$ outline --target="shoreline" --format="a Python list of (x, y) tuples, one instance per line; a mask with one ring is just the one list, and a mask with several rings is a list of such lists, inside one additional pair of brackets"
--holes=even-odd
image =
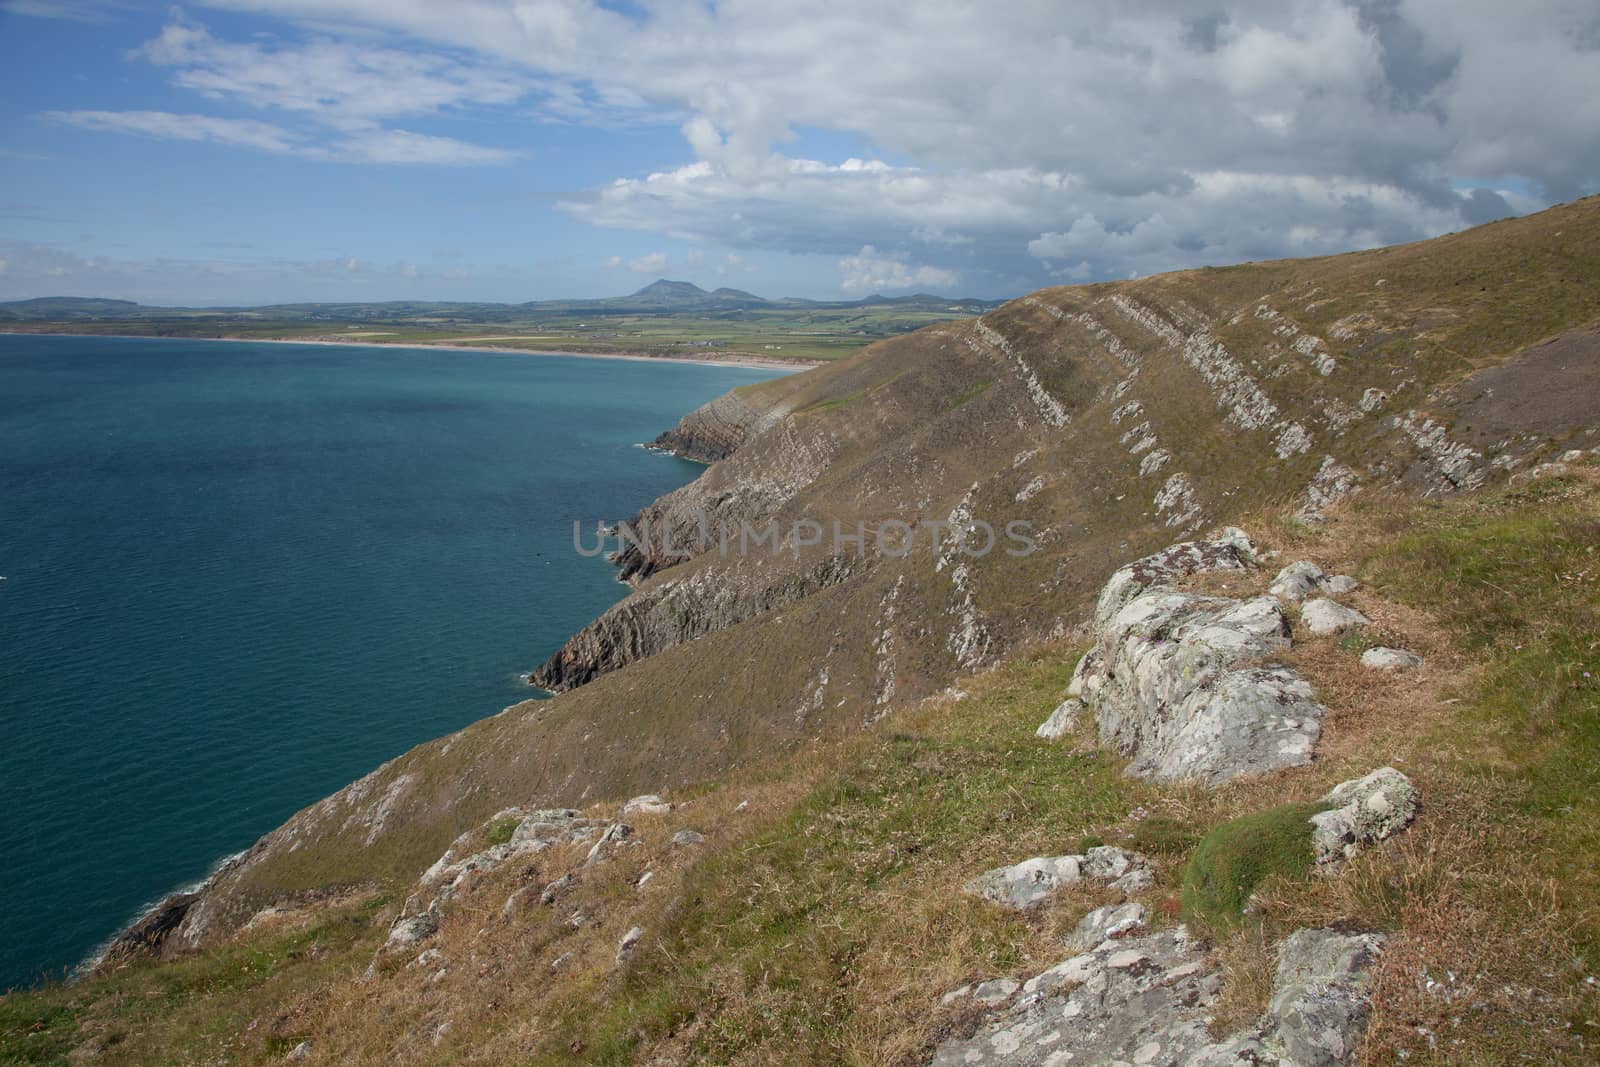
[[(139, 933), (146, 925), (170, 918), (175, 929), (192, 906), (248, 855), (260, 841), (259, 837), (248, 846), (215, 859), (203, 878), (181, 882), (177, 887), (139, 906), (132, 916), (118, 925), (114, 932), (97, 943), (76, 963), (66, 969), (60, 980), (69, 986), (91, 976), (112, 960), (119, 949), (135, 957), (140, 952)], [(585, 353), (445, 344), (401, 344), (393, 342), (232, 338), (175, 337), (154, 335), (53, 332), (0, 329), (0, 336), (44, 336), (135, 339), (382, 348), (438, 348), (454, 351), (646, 362), (651, 361), (710, 366), (743, 366), (755, 369), (803, 370), (822, 365), (821, 361), (782, 361), (752, 356), (718, 360), (622, 353)], [(473, 722), (479, 722), (502, 715), (526, 702), (553, 698), (561, 694), (534, 684), (531, 670), (519, 675), (534, 695)], [(677, 456), (676, 452), (640, 442), (636, 447), (653, 454)], [(337, 795), (357, 779), (329, 795)]]
[(0, 329), (0, 336), (39, 336), (130, 339), (351, 347), (439, 350), (537, 356), (563, 356), (585, 359), (675, 363), (708, 366), (730, 366), (798, 372), (824, 365), (826, 361), (788, 360), (740, 354), (721, 359), (705, 357), (675, 356), (660, 356), (639, 352), (606, 352), (554, 351), (546, 349), (422, 342), (417, 343), (341, 340), (322, 338), (305, 339), (226, 337), (195, 337), (146, 334), (80, 333), (68, 331), (51, 331)]

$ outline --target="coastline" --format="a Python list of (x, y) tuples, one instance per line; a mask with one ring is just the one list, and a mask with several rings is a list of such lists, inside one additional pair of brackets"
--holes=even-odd
[[(152, 953), (157, 960), (166, 937), (180, 926), (192, 908), (241, 863), (261, 841), (260, 836), (248, 846), (215, 859), (203, 877), (182, 882), (177, 887), (139, 906), (133, 914), (66, 971), (62, 981), (71, 986), (107, 967)], [(709, 366), (739, 366), (795, 372), (823, 365), (823, 361), (778, 360), (746, 355), (725, 359), (655, 356), (639, 353), (566, 352), (483, 346), (442, 344), (403, 344), (390, 342), (280, 339), (173, 337), (158, 335), (52, 332), (0, 329), (0, 336), (44, 336), (133, 339), (407, 349), (439, 348), (452, 351), (541, 356), (567, 356), (586, 359), (676, 363)], [(521, 675), (533, 695), (503, 708), (484, 719), (499, 717), (530, 701), (553, 698), (561, 694), (533, 683), (531, 670)], [(653, 455), (679, 456), (675, 451), (645, 442), (634, 446)], [(359, 777), (329, 796), (335, 796), (357, 781)], [(708, 461), (689, 460), (708, 467)]]
[(736, 366), (796, 372), (823, 366), (825, 361), (776, 359), (741, 353), (722, 358), (653, 355), (645, 352), (611, 352), (559, 351), (537, 348), (420, 342), (416, 343), (340, 340), (321, 338), (303, 339), (227, 337), (185, 337), (150, 334), (79, 333), (67, 331), (51, 331), (0, 329), (0, 336), (44, 336), (90, 338), (106, 338), (349, 347), (420, 349), (539, 356), (563, 356), (575, 358), (640, 362), (658, 362), (713, 366)]

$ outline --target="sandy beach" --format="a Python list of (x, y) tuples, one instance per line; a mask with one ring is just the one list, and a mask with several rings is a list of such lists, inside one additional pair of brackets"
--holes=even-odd
[(560, 356), (589, 359), (675, 363), (716, 366), (739, 366), (788, 371), (800, 371), (823, 365), (823, 361), (775, 359), (742, 353), (731, 353), (725, 357), (660, 356), (641, 352), (622, 352), (554, 351), (547, 349), (448, 343), (359, 341), (327, 338), (291, 339), (283, 338), (209, 337), (182, 337), (142, 334), (79, 333), (60, 331), (0, 329), (0, 335), (79, 337), (115, 337), (185, 341), (209, 341), (243, 343), (383, 348), (434, 349), (456, 351), (541, 356)]

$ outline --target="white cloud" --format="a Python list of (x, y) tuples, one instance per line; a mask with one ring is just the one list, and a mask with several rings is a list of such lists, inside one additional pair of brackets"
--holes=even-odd
[(434, 114), (447, 109), (513, 103), (534, 90), (536, 83), (528, 74), (507, 72), (492, 65), (466, 63), (440, 54), (317, 37), (295, 44), (234, 43), (217, 39), (203, 26), (175, 20), (135, 53), (156, 65), (173, 69), (173, 83), (213, 99), (234, 101), (258, 108), (303, 113), (338, 127), (365, 126), (385, 118)]
[(659, 251), (646, 254), (636, 258), (626, 260), (619, 256), (611, 256), (605, 262), (609, 269), (622, 269), (641, 274), (660, 274), (666, 271), (669, 265), (669, 257), (664, 253)]
[(505, 163), (517, 158), (517, 154), (509, 151), (465, 142), (445, 137), (420, 134), (400, 129), (385, 129), (360, 133), (334, 145), (329, 151), (329, 158), (347, 162), (390, 164), (472, 165)]
[(403, 164), (465, 165), (503, 163), (515, 157), (513, 153), (441, 137), (425, 135), (397, 129), (364, 131), (326, 144), (309, 143), (302, 135), (276, 124), (253, 120), (148, 111), (55, 111), (44, 114), (48, 120), (101, 132), (114, 132), (168, 140), (201, 141), (334, 162)]
[(78, 110), (46, 112), (47, 120), (101, 132), (116, 132), (169, 140), (204, 141), (281, 153), (303, 151), (304, 147), (292, 133), (274, 124), (252, 120), (219, 118), (205, 115), (149, 111), (117, 111)]
[[(672, 121), (691, 161), (651, 175), (627, 174), (564, 205), (572, 215), (600, 226), (685, 237), (736, 250), (858, 257), (864, 244), (893, 261), (950, 272), (992, 291), (1036, 284), (1064, 271), (1096, 277), (1409, 240), (1600, 188), (1600, 12), (1590, 0), (1288, 0), (1233, 0), (1223, 13), (1161, 0), (909, 5), (888, 0), (700, 3), (683, 0), (638, 0), (627, 14), (583, 0), (211, 0), (212, 5), (298, 18), (311, 29), (300, 41), (229, 43), (179, 21), (143, 51), (193, 92), (270, 112), (298, 137), (334, 151), (335, 140), (295, 122), (354, 135), (406, 116), (446, 117), (479, 108), (526, 107), (538, 120), (611, 124)], [(892, 161), (815, 159), (790, 148), (798, 130), (843, 134)], [(497, 150), (433, 147), (464, 162), (495, 162)]]
[(118, 8), (125, 5), (117, 2), (96, 2), (92, 0), (4, 0), (0, 5), (0, 13), (12, 15), (91, 23), (107, 21), (109, 15), (108, 8)]
[(948, 288), (956, 285), (960, 279), (955, 272), (927, 266), (911, 266), (901, 256), (880, 254), (872, 245), (862, 246), (858, 254), (841, 258), (838, 265), (842, 275), (841, 288), (847, 292), (873, 293), (914, 288)]
[(431, 116), (473, 108), (510, 105), (534, 91), (540, 83), (530, 75), (430, 53), (317, 37), (295, 44), (232, 43), (215, 38), (206, 28), (177, 18), (164, 27), (160, 35), (133, 52), (132, 56), (172, 70), (174, 84), (209, 99), (279, 113), (274, 121), (159, 111), (72, 110), (47, 112), (45, 118), (93, 130), (125, 133), (172, 140), (204, 141), (328, 161), (381, 164), (465, 165), (502, 164), (520, 157), (519, 152), (384, 125), (385, 121), (404, 116)]

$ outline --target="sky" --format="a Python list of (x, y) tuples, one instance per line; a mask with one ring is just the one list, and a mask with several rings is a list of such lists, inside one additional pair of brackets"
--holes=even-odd
[(0, 300), (70, 294), (192, 306), (387, 299), (518, 301), (626, 294), (661, 276), (777, 296), (841, 299), (919, 291), (996, 299), (1054, 285), (1269, 258), (1324, 254), (1424, 238), (1600, 191), (1600, 0), (1247, 0), (1220, 4), (1147, 0), (835, 0), (213, 0), (176, 6), (120, 0), (0, 0)]

